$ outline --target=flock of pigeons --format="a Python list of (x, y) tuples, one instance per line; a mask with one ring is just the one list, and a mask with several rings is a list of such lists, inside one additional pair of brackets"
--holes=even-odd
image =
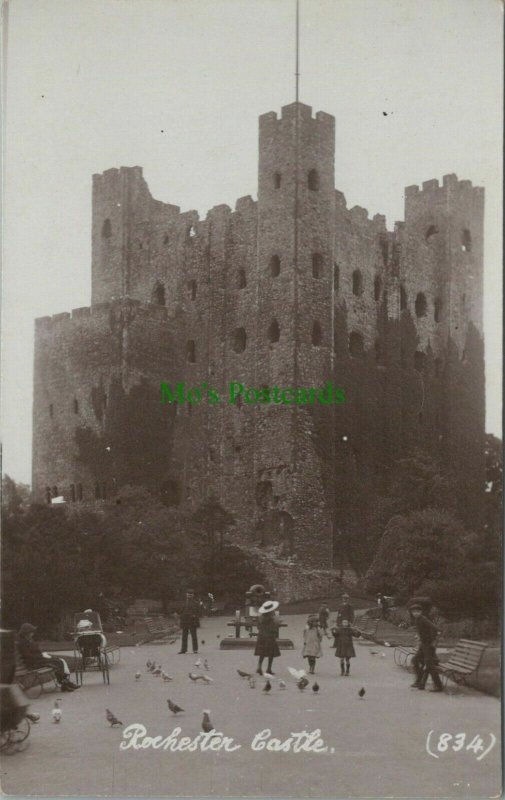
[[(199, 672), (192, 671), (187, 674), (191, 681), (206, 684), (212, 684), (213, 680), (208, 673), (211, 669), (206, 657), (203, 661), (199, 658), (193, 665)], [(146, 663), (146, 672), (155, 677), (161, 677), (163, 682), (170, 682), (175, 679), (163, 669), (161, 664), (149, 659)], [(297, 688), (303, 693), (309, 685), (306, 670), (288, 667), (288, 671), (295, 680)], [(251, 689), (256, 688), (256, 675), (237, 668), (237, 673), (242, 680), (246, 680)], [(202, 732), (209, 733), (214, 729), (210, 719), (210, 710), (204, 710), (201, 724)], [(265, 680), (262, 691), (265, 695), (272, 691), (272, 683), (276, 681), (275, 675), (268, 673), (263, 674)], [(62, 718), (62, 711), (60, 707), (60, 701), (56, 699), (52, 711), (52, 717), (53, 723), (58, 724)], [(106, 719), (111, 727), (124, 725), (114, 714), (111, 710), (106, 708)], [(167, 699), (168, 708), (175, 715), (185, 712), (183, 708), (171, 700)], [(286, 690), (288, 684), (280, 678), (277, 682), (279, 690)], [(320, 690), (319, 684), (315, 680), (311, 687), (313, 693), (317, 694)], [(358, 692), (358, 698), (363, 699), (367, 691), (362, 687)], [(142, 673), (138, 670), (134, 675), (135, 682), (141, 680)]]

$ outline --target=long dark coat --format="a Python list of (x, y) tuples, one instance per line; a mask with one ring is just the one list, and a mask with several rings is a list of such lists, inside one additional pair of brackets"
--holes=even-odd
[(337, 628), (334, 633), (334, 639), (335, 655), (339, 658), (351, 658), (356, 656), (353, 644), (351, 628), (343, 628)]
[(258, 634), (255, 652), (256, 656), (271, 658), (280, 656), (280, 651), (276, 640), (278, 633), (278, 626), (273, 615), (261, 615), (258, 620)]

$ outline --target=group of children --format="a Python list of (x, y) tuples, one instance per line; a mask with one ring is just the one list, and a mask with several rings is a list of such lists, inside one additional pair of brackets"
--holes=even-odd
[[(340, 676), (350, 676), (350, 659), (356, 656), (353, 644), (352, 631), (352, 624), (354, 620), (354, 612), (349, 603), (349, 595), (343, 595), (343, 602), (338, 611), (335, 626), (330, 629), (333, 636), (333, 647), (335, 651), (335, 656), (340, 659)], [(308, 660), (309, 674), (314, 674), (316, 661), (322, 654), (322, 642), (323, 634), (330, 638), (328, 631), (328, 622), (330, 611), (326, 606), (322, 606), (318, 615), (309, 615), (303, 634), (303, 642), (302, 656)]]

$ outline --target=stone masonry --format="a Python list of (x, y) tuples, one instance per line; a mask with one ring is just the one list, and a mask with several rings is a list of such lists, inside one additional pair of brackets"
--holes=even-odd
[[(204, 218), (152, 198), (140, 167), (112, 169), (93, 177), (92, 262), (92, 306), (36, 320), (34, 396), (33, 493), (42, 502), (62, 493), (68, 502), (113, 501), (121, 484), (141, 484), (190, 514), (213, 496), (236, 520), (229, 537), (240, 545), (317, 570), (328, 570), (340, 563), (335, 534), (346, 525), (346, 499), (352, 487), (364, 493), (387, 485), (392, 462), (419, 447), (457, 467), (468, 486), (469, 515), (483, 480), (484, 362), (482, 327), (484, 190), (452, 174), (405, 189), (405, 219), (388, 232), (383, 215), (370, 219), (364, 207), (347, 208), (343, 194), (335, 189), (334, 117), (298, 102), (260, 116), (258, 198), (240, 197), (233, 211), (225, 204), (213, 207)], [(344, 390), (346, 403), (325, 405), (229, 404), (226, 389), (232, 380), (249, 387), (323, 387), (327, 380)], [(221, 394), (221, 403), (160, 403), (160, 381), (192, 387), (215, 386)]]

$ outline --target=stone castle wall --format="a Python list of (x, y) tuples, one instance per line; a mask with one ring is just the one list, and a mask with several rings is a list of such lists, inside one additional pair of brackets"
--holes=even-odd
[[(79, 483), (86, 499), (106, 482), (108, 500), (122, 483), (142, 482), (191, 513), (213, 494), (234, 517), (231, 539), (247, 547), (260, 547), (272, 557), (295, 555), (304, 568), (325, 569), (340, 561), (334, 545), (336, 534), (348, 524), (352, 510), (349, 499), (386, 486), (393, 461), (419, 446), (440, 458), (457, 459), (475, 495), (483, 475), (484, 393), (482, 328), (483, 190), (451, 175), (406, 190), (406, 218), (388, 232), (383, 215), (370, 219), (364, 208), (347, 209), (345, 198), (334, 186), (334, 118), (300, 103), (260, 116), (258, 198), (241, 197), (234, 208), (215, 206), (205, 217), (153, 199), (139, 167), (114, 169), (93, 177), (92, 307), (36, 322), (33, 489), (41, 500), (52, 486), (71, 500)], [(313, 406), (210, 403), (161, 405), (159, 381), (225, 390), (231, 380), (250, 386), (323, 386), (327, 381), (344, 388), (347, 401), (344, 405)]]

